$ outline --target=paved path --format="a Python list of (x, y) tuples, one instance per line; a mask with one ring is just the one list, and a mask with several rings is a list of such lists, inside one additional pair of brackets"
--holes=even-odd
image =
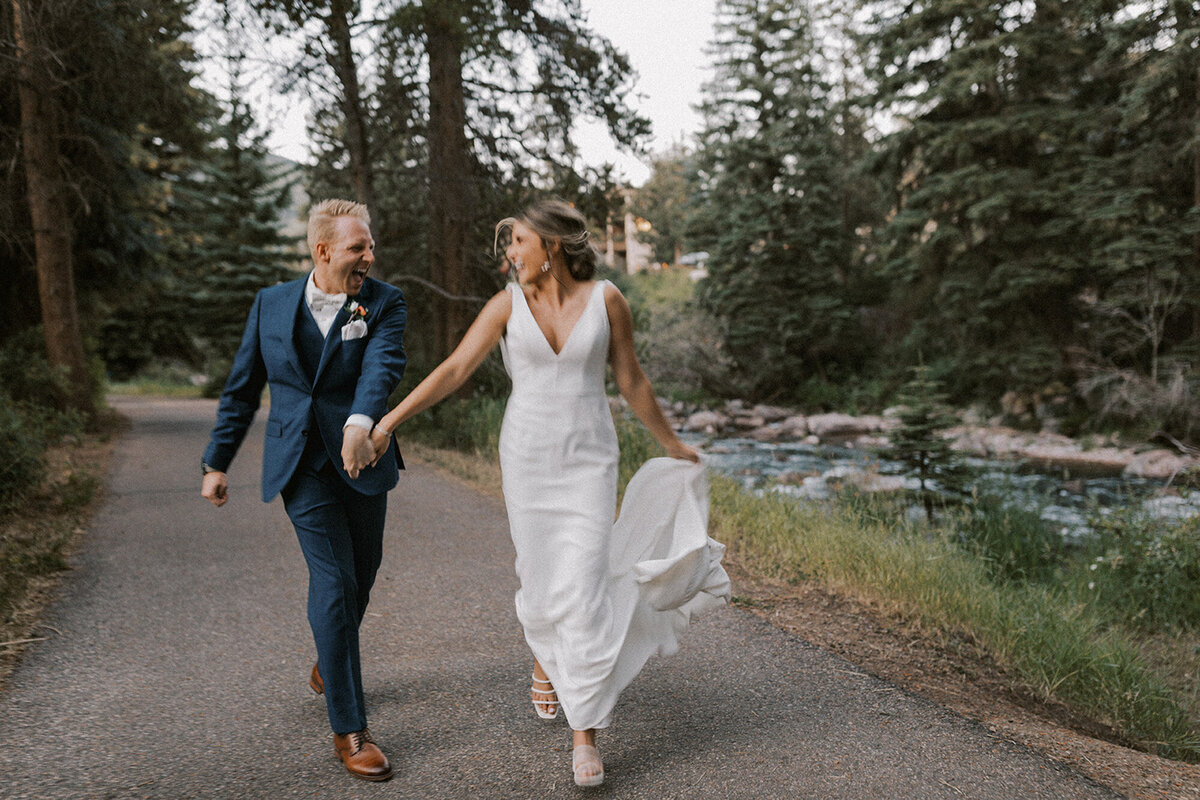
[(282, 505), (257, 499), (262, 428), (252, 430), (231, 474), (232, 500), (219, 510), (199, 498), (198, 460), (216, 411), (214, 402), (119, 398), (115, 406), (134, 422), (116, 450), (106, 498), (45, 621), (51, 638), (30, 648), (0, 702), (0, 798), (472, 798), (844, 798), (851, 800), (930, 798), (1115, 798), (1116, 794), (931, 703), (862, 673), (858, 668), (733, 608), (700, 619), (677, 657), (653, 660), (624, 695), (613, 727), (599, 737), (609, 776), (604, 788), (584, 793), (569, 781), (569, 728), (536, 719), (528, 702), (529, 659), (512, 609), (513, 561), (502, 504), (417, 465), (391, 495), (383, 565), (363, 632), (364, 674), (372, 730), (398, 770), (395, 780), (373, 785), (349, 777), (333, 758), (323, 705), (305, 685), (313, 651), (304, 615), (305, 568)]

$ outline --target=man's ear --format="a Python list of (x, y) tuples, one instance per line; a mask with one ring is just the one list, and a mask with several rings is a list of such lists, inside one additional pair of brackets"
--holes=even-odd
[(320, 263), (329, 260), (329, 250), (328, 245), (324, 240), (316, 242), (313, 252), (315, 262)]

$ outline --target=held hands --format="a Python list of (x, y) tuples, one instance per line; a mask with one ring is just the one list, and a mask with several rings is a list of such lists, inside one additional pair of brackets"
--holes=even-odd
[(347, 425), (343, 430), (343, 443), (341, 453), (343, 460), (343, 466), (350, 479), (356, 479), (361, 471), (373, 463), (375, 456), (371, 441), (366, 430), (356, 425)]
[(203, 475), (201, 495), (218, 507), (224, 505), (228, 499), (228, 486), (226, 472), (212, 471)]
[(391, 434), (384, 432), (377, 424), (371, 432), (370, 439), (371, 444), (374, 450), (374, 456), (371, 462), (372, 466), (376, 465), (387, 450), (390, 445), (391, 439)]

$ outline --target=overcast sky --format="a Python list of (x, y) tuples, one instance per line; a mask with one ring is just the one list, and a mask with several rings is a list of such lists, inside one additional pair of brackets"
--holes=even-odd
[[(692, 107), (699, 101), (699, 88), (709, 75), (704, 51), (712, 35), (714, 0), (582, 0), (590, 25), (627, 54), (639, 77), (635, 96), (631, 101), (636, 109), (651, 120), (653, 126), (652, 153), (664, 150), (673, 143), (690, 138), (697, 130), (701, 120)], [(308, 161), (305, 131), (306, 108), (299, 93), (283, 97), (265, 92), (256, 98), (257, 117), (272, 130), (267, 143), (274, 152), (298, 161)], [(622, 177), (637, 186), (649, 176), (649, 167), (633, 156), (617, 151), (600, 124), (580, 124), (576, 140), (585, 161), (591, 164), (615, 163)]]
[[(626, 53), (639, 76), (634, 107), (652, 121), (654, 135), (650, 150), (662, 151), (675, 142), (689, 139), (698, 130), (701, 119), (692, 107), (700, 101), (700, 85), (709, 77), (708, 58), (704, 52), (711, 38), (715, 0), (582, 0), (592, 27)], [(633, 157), (619, 153), (599, 126), (581, 126), (577, 140), (586, 162), (593, 163), (614, 162), (632, 183), (640, 184), (648, 177), (649, 168)]]

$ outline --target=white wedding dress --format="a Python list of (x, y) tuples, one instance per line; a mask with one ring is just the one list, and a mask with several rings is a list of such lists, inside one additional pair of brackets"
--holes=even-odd
[(520, 584), (515, 605), (527, 642), (553, 684), (570, 726), (577, 730), (608, 727), (617, 698), (652, 655), (676, 652), (679, 637), (694, 613), (727, 602), (731, 584), (720, 563), (724, 547), (707, 536), (708, 488), (704, 466), (662, 457), (647, 462), (627, 486), (620, 518), (615, 522), (618, 444), (605, 390), (610, 333), (604, 297), (605, 281), (595, 284), (585, 309), (559, 353), (555, 354), (532, 315), (522, 289), (511, 283), (512, 310), (500, 348), (513, 385), (499, 438), (503, 485)]

